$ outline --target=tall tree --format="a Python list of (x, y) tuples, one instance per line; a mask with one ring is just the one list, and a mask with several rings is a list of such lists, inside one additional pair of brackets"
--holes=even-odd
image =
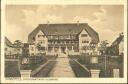
[(100, 50), (101, 53), (104, 54), (105, 54), (107, 47), (108, 43), (109, 44), (107, 40), (103, 40), (105, 41), (101, 41), (100, 46), (101, 49)]
[(23, 44), (21, 40), (15, 40), (13, 45), (16, 47), (20, 47), (19, 48), (23, 47)]

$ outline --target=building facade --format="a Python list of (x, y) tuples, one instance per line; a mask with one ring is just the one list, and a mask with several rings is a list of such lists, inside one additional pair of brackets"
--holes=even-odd
[(74, 54), (85, 53), (92, 54), (92, 53), (97, 45), (99, 41), (99, 37), (97, 32), (92, 29), (87, 23), (70, 23), (66, 24), (66, 23), (64, 24), (39, 24), (38, 27), (31, 32), (28, 37), (29, 49), (29, 51), (30, 55), (34, 55), (39, 53), (54, 54), (61, 53), (70, 54)]
[(22, 49), (15, 46), (13, 44), (6, 36), (5, 38), (5, 56), (13, 56), (11, 55), (21, 54), (22, 53)]

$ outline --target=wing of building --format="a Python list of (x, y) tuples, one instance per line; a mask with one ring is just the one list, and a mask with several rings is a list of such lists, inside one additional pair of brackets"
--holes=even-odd
[(124, 35), (119, 35), (121, 36), (117, 37), (110, 47), (107, 49), (107, 53), (111, 54), (112, 55), (123, 55), (124, 53)]
[[(31, 46), (30, 47), (30, 53), (34, 54), (37, 53), (45, 51), (46, 52), (61, 52), (66, 53), (66, 52), (70, 53), (71, 51), (74, 52), (79, 52), (84, 48), (82, 47), (86, 46), (86, 48), (90, 46), (90, 45), (92, 46), (96, 46), (99, 41), (99, 37), (97, 32), (93, 29), (86, 23), (67, 23), (62, 24), (39, 24), (37, 28), (36, 28), (29, 34), (28, 38), (28, 42)], [(87, 50), (86, 52), (88, 52)]]

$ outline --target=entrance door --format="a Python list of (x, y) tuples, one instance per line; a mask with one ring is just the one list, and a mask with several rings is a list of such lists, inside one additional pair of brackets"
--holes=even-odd
[(63, 53), (65, 53), (65, 47), (61, 47), (62, 54)]

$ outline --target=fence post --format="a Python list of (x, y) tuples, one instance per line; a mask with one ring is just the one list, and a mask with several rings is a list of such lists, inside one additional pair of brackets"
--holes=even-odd
[(22, 79), (29, 79), (31, 75), (31, 70), (20, 70), (21, 78)]
[(91, 77), (94, 78), (99, 78), (99, 76), (100, 70), (96, 69), (91, 69)]
[(113, 77), (118, 77), (116, 78), (120, 77), (120, 73), (119, 69), (113, 69)]

